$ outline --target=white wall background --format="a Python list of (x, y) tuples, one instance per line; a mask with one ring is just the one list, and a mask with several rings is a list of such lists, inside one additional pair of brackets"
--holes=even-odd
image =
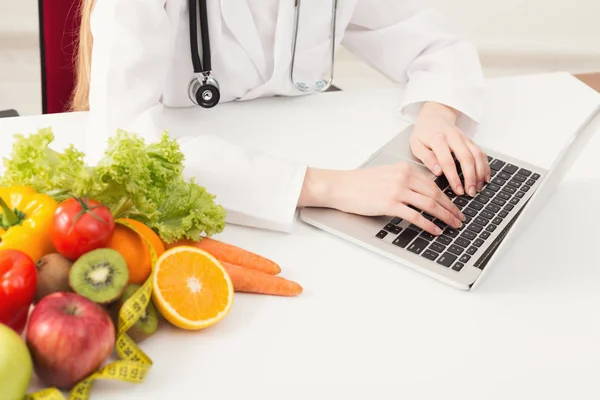
[[(494, 51), (557, 54), (566, 55), (570, 54), (581, 55), (600, 54), (600, 0), (422, 0), (442, 10), (449, 18), (457, 30), (465, 34), (478, 45), (479, 49), (486, 52)], [(0, 39), (3, 40), (1, 33), (7, 31), (23, 33), (37, 34), (37, 0), (0, 0)]]
[(502, 53), (511, 52), (519, 52), (570, 55), (600, 54), (600, 0), (425, 0), (430, 4), (441, 10), (448, 16), (454, 27), (467, 35), (485, 52), (498, 51)]
[[(33, 34), (37, 35), (38, 31), (38, 13), (37, 0), (0, 0), (0, 42), (4, 39), (2, 35), (3, 32), (12, 32), (16, 33)], [(65, 0), (53, 0), (56, 1), (67, 1)]]

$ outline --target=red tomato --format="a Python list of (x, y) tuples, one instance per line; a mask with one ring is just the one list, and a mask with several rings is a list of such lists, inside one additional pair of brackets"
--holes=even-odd
[(37, 283), (37, 273), (34, 261), (30, 256), (18, 250), (8, 249), (0, 251), (0, 323), (7, 325), (21, 335), (26, 324), (29, 309), (33, 301), (35, 295)]
[(82, 255), (90, 251), (107, 245), (114, 231), (114, 219), (108, 207), (94, 200), (71, 198), (62, 202), (55, 211), (51, 235), (52, 242), (56, 250), (65, 257), (74, 261)]

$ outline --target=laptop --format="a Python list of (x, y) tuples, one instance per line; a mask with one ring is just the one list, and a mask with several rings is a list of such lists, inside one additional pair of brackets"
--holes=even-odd
[(427, 175), (453, 201), (466, 217), (461, 229), (453, 229), (430, 215), (412, 207), (444, 230), (437, 238), (410, 223), (395, 216), (366, 217), (325, 208), (305, 208), (300, 211), (300, 219), (306, 223), (330, 233), (396, 262), (459, 289), (472, 290), (481, 284), (488, 271), (496, 265), (503, 254), (509, 251), (510, 245), (560, 183), (594, 133), (600, 131), (600, 110), (596, 109), (570, 138), (549, 168), (542, 168), (526, 160), (514, 158), (485, 147), (492, 175), (491, 183), (485, 185), (477, 197), (455, 196), (444, 176), (436, 177), (418, 160), (412, 155), (407, 138), (413, 126), (409, 126), (372, 155), (361, 167), (368, 167), (406, 161), (419, 171)]

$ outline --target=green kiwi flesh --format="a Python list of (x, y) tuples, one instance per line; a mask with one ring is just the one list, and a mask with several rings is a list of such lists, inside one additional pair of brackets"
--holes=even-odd
[(57, 253), (51, 253), (42, 257), (36, 262), (37, 278), (37, 282), (36, 291), (33, 304), (37, 304), (41, 299), (50, 294), (57, 292), (72, 292), (69, 282), (69, 275), (73, 263), (65, 257)]
[(69, 285), (75, 292), (99, 304), (106, 304), (117, 300), (122, 294), (129, 279), (129, 272), (125, 261), (121, 254), (115, 250), (107, 248), (102, 248), (88, 252), (77, 259), (71, 268), (69, 279)]
[[(144, 313), (136, 323), (129, 329), (127, 333), (134, 342), (139, 343), (143, 341), (154, 334), (158, 329), (159, 322), (158, 313), (151, 299), (150, 300)], [(110, 305), (109, 313), (113, 319), (115, 327), (118, 326), (118, 314), (120, 309), (123, 305), (141, 286), (136, 284), (128, 284), (119, 300)]]

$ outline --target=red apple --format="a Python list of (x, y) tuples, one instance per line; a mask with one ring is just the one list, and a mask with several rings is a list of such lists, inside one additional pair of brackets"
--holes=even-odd
[(77, 294), (60, 292), (48, 295), (39, 302), (32, 312), (26, 334), (26, 341), (32, 355), (35, 373), (46, 385), (68, 390), (85, 377), (96, 371), (110, 357), (115, 345), (115, 330), (114, 325), (107, 311), (97, 304), (86, 298)]

